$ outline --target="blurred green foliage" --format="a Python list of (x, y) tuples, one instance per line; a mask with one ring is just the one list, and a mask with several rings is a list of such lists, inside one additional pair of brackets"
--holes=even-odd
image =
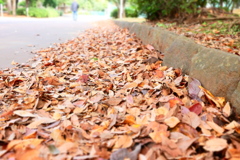
[[(125, 11), (126, 17), (138, 17), (138, 14), (137, 10), (136, 10), (132, 8), (125, 8)], [(118, 15), (119, 9), (117, 8), (115, 9), (111, 12), (111, 17), (114, 18), (118, 18)]]
[[(38, 8), (30, 7), (29, 10), (29, 16), (32, 17), (42, 18), (47, 17), (58, 17), (60, 15), (59, 11), (56, 10), (52, 8)], [(18, 8), (16, 13), (18, 14), (16, 15), (26, 15), (26, 8)]]
[(198, 8), (202, 8), (207, 6), (207, 4), (210, 6), (218, 8), (223, 8), (228, 11), (232, 11), (233, 8), (238, 6), (239, 8), (240, 4), (240, 0), (153, 0), (149, 1), (143, 0), (130, 0), (132, 4), (137, 6), (139, 12), (146, 15), (146, 19), (147, 18), (151, 20), (154, 20), (166, 17), (171, 18), (178, 18), (185, 17), (189, 15), (197, 15), (199, 12)]

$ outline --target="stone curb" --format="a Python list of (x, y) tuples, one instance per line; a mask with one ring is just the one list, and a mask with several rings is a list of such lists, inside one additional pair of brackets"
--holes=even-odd
[(201, 45), (195, 43), (193, 40), (166, 30), (142, 24), (130, 22), (120, 21), (114, 21), (114, 23), (123, 28), (129, 29), (130, 33), (135, 33), (137, 37), (141, 39), (144, 44), (150, 44), (163, 53), (164, 53), (163, 65), (169, 66), (177, 68), (181, 68), (183, 72), (189, 75), (194, 78), (197, 78), (202, 84), (206, 88), (216, 96), (221, 97), (226, 97), (227, 101), (230, 101), (231, 105), (235, 107), (238, 113), (240, 113), (240, 56), (235, 55), (224, 52), (219, 50), (207, 48)]

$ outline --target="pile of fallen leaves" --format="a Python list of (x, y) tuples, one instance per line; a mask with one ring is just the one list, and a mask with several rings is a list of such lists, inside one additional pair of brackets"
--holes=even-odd
[(221, 97), (215, 97), (207, 90), (202, 87), (199, 81), (186, 75), (182, 74), (181, 70), (161, 65), (161, 56), (151, 45), (144, 45), (134, 36), (125, 30), (112, 26), (92, 29), (75, 39), (63, 44), (57, 44), (55, 48), (50, 48), (40, 51), (30, 64), (20, 64), (13, 68), (0, 71), (0, 100), (1, 105), (0, 120), (0, 159), (17, 160), (33, 160), (54, 159), (59, 160), (63, 159), (126, 160), (205, 159), (240, 159), (240, 124), (231, 106)]
[(232, 24), (228, 22), (213, 22), (198, 24), (178, 25), (174, 23), (164, 23), (166, 22), (158, 23), (148, 22), (148, 24), (159, 27), (162, 27), (168, 30), (187, 37), (192, 39), (197, 43), (209, 48), (212, 48), (217, 49), (237, 55), (240, 55), (240, 34), (233, 34), (229, 32), (231, 31), (227, 31), (226, 24), (229, 23), (230, 26)]

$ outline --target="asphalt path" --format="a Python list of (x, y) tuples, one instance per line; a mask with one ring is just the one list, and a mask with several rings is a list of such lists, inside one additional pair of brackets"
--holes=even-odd
[(54, 18), (18, 18), (0, 17), (0, 69), (12, 67), (11, 61), (19, 63), (26, 63), (29, 59), (33, 57), (37, 50), (40, 50), (45, 48), (52, 47), (56, 43), (63, 43), (76, 37), (85, 30), (93, 27), (93, 22), (109, 18), (102, 16), (79, 16), (77, 21), (73, 21), (71, 15), (63, 15), (65, 16)]

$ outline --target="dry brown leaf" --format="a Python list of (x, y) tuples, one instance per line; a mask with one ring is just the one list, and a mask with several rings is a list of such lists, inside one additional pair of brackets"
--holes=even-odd
[(167, 108), (163, 107), (158, 107), (160, 108), (156, 109), (155, 113), (157, 114), (155, 115), (161, 115), (166, 116), (169, 112), (169, 110)]
[(131, 89), (138, 86), (139, 85), (135, 82), (131, 82), (133, 83), (127, 83), (124, 87), (124, 89)]
[(186, 123), (193, 127), (194, 128), (196, 128), (200, 125), (201, 121), (200, 117), (195, 113), (194, 112), (190, 112), (186, 114), (185, 113), (182, 119), (182, 122)]
[(239, 123), (235, 121), (230, 122), (232, 123), (227, 124), (224, 128), (228, 130), (230, 130), (240, 127), (240, 123)]
[(125, 123), (131, 125), (135, 124), (136, 123), (135, 119), (137, 119), (132, 115), (126, 115), (123, 123)]
[(55, 142), (57, 146), (62, 145), (65, 141), (64, 136), (63, 138), (61, 130), (57, 129), (53, 130), (51, 133), (51, 137)]
[(215, 123), (210, 121), (206, 121), (208, 122), (206, 123), (218, 133), (221, 134), (223, 134), (224, 130), (224, 129)]
[(162, 137), (167, 137), (169, 136), (169, 132), (167, 131), (168, 127), (166, 125), (157, 123), (158, 122), (150, 122), (150, 124), (148, 126), (148, 130), (152, 132), (149, 133), (149, 135), (153, 140), (156, 143), (161, 143), (162, 141)]
[(17, 110), (13, 112), (13, 114), (23, 117), (35, 117), (37, 116), (28, 111), (22, 110)]
[(166, 124), (171, 128), (173, 128), (181, 121), (176, 117), (170, 117), (164, 120), (165, 125)]
[(109, 105), (111, 105), (115, 106), (119, 104), (122, 100), (122, 98), (111, 98), (107, 101)]
[(229, 117), (230, 116), (232, 111), (230, 105), (228, 101), (223, 108), (222, 110), (223, 114), (225, 117)]
[(209, 99), (213, 101), (216, 105), (216, 106), (220, 108), (223, 107), (224, 101), (225, 103), (225, 98), (223, 97), (214, 97), (211, 92), (200, 86), (201, 89)]
[(183, 134), (189, 137), (190, 138), (195, 138), (199, 137), (199, 133), (191, 126), (185, 123), (179, 123), (173, 130), (173, 131), (182, 133)]
[(13, 148), (16, 149), (16, 150), (25, 148), (31, 145), (36, 147), (36, 146), (40, 145), (43, 141), (43, 139), (27, 139), (23, 140), (14, 140), (9, 143), (7, 147), (7, 150), (9, 150)]
[(125, 135), (117, 137), (116, 144), (115, 142), (114, 149), (124, 148), (127, 148), (131, 146), (133, 142), (132, 137), (127, 135)]
[(44, 117), (40, 117), (42, 118), (37, 118), (31, 123), (26, 127), (34, 129), (32, 128), (38, 128), (39, 125), (43, 124), (47, 124), (52, 123), (57, 121), (55, 120), (50, 118)]
[(208, 151), (217, 152), (215, 151), (220, 151), (226, 148), (228, 145), (227, 141), (224, 139), (218, 138), (215, 138), (211, 139), (207, 141), (206, 142), (203, 148)]
[(94, 96), (90, 98), (90, 101), (94, 103), (96, 103), (103, 99), (104, 97), (104, 95), (103, 95), (99, 93), (100, 94), (97, 94)]
[(176, 143), (167, 138), (168, 137), (163, 136), (162, 139), (162, 145), (161, 149), (167, 153), (167, 155), (165, 154), (166, 156), (170, 158), (170, 157), (175, 158), (176, 158), (182, 155), (183, 154), (182, 152), (178, 147)]

